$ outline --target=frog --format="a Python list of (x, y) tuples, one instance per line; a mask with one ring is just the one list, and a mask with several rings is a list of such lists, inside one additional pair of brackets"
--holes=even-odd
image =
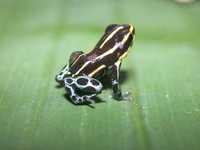
[(131, 47), (134, 41), (135, 35), (135, 29), (133, 25), (129, 24), (111, 24), (106, 27), (103, 35), (94, 47), (89, 52), (85, 53), (82, 51), (75, 51), (71, 53), (68, 63), (66, 64), (56, 76), (55, 79), (60, 85), (64, 86), (66, 90), (69, 97), (74, 104), (82, 104), (86, 102), (94, 103), (92, 99), (96, 96), (101, 93), (103, 88), (102, 79), (106, 77), (106, 75), (109, 76), (110, 83), (112, 87), (112, 97), (117, 100), (123, 100), (129, 99), (131, 93), (125, 92), (127, 93), (122, 93), (119, 82), (120, 76), (120, 72), (122, 61), (127, 55), (130, 47)]

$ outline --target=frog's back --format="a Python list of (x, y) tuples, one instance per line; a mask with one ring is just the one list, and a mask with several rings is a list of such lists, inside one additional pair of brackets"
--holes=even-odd
[(108, 26), (104, 34), (97, 44), (96, 45), (93, 50), (88, 53), (81, 55), (70, 68), (72, 70), (70, 70), (74, 77), (75, 76), (82, 75), (86, 75), (91, 77), (95, 77), (105, 71), (105, 69), (113, 65), (117, 62), (122, 60), (126, 55), (128, 49), (132, 42), (133, 38), (133, 27), (129, 25), (118, 25), (114, 24), (109, 26)]
[[(71, 68), (70, 66), (70, 71), (73, 76), (79, 76), (84, 75), (92, 77), (97, 78), (97, 77), (101, 71), (101, 69), (103, 74), (104, 71), (102, 69), (103, 69), (107, 66), (101, 64), (101, 62), (96, 60), (96, 56), (97, 57), (95, 54), (91, 55), (85, 54), (81, 56), (72, 64)], [(98, 71), (98, 75), (97, 73)]]

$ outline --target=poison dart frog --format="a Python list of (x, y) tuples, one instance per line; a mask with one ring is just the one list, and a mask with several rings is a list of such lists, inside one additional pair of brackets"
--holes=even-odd
[(71, 54), (69, 60), (68, 64), (64, 66), (62, 70), (57, 74), (55, 78), (57, 82), (58, 82), (64, 86), (71, 100), (75, 104), (81, 104), (87, 102), (92, 102), (92, 98), (96, 96), (97, 94), (101, 93), (103, 86), (100, 80), (105, 77), (105, 75), (109, 74), (112, 86), (113, 92), (113, 98), (119, 100), (127, 99), (128, 96), (131, 96), (128, 93), (124, 94), (121, 91), (119, 83), (120, 69), (121, 64), (123, 59), (128, 54), (128, 48), (132, 45), (135, 35), (135, 29), (132, 25), (128, 24), (112, 24), (107, 26), (103, 35), (94, 48), (90, 52), (86, 53), (80, 51), (76, 51)]

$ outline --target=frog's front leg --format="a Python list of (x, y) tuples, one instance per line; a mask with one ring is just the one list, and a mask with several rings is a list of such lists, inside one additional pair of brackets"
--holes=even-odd
[(121, 60), (118, 61), (112, 66), (111, 71), (111, 78), (113, 93), (113, 98), (117, 100), (130, 100), (131, 98), (131, 96), (129, 92), (127, 92), (123, 94), (122, 94), (119, 82), (119, 76), (121, 64)]
[(72, 101), (76, 104), (81, 104), (85, 102), (89, 102), (92, 103), (94, 102), (90, 99), (100, 93), (102, 89), (102, 85), (101, 82), (93, 78), (91, 78), (87, 76), (80, 76), (75, 78), (69, 77), (64, 78), (64, 82), (66, 90), (67, 90), (70, 97)]
[(60, 83), (62, 83), (64, 79), (65, 76), (70, 74), (69, 69), (69, 65), (65, 65), (61, 71), (60, 70), (59, 74), (56, 75), (55, 80)]

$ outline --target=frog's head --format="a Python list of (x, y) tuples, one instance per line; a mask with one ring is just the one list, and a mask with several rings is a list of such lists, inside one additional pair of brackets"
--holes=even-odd
[(70, 65), (65, 65), (62, 69), (56, 76), (55, 80), (60, 83), (63, 82), (64, 78), (72, 76), (72, 74), (70, 70), (70, 69), (74, 62), (75, 63), (83, 53), (82, 51), (77, 51), (73, 52), (70, 56), (70, 58), (68, 64)]
[(133, 26), (129, 24), (112, 24), (106, 27), (105, 33), (101, 39), (97, 44), (95, 48), (111, 49), (112, 48), (117, 44), (120, 43), (121, 45), (119, 46), (124, 47), (124, 46), (129, 47), (132, 43), (132, 39), (133, 39), (135, 34), (135, 30)]

